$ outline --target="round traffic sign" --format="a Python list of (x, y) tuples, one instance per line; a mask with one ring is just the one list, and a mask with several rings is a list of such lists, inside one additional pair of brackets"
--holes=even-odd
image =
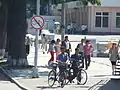
[(37, 30), (41, 30), (43, 28), (44, 24), (44, 18), (41, 16), (33, 16), (31, 19), (31, 24), (32, 28), (36, 29)]

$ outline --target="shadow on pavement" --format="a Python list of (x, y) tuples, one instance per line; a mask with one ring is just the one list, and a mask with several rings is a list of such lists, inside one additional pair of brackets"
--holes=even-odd
[[(23, 78), (29, 78), (33, 77), (33, 69), (34, 71), (33, 66), (27, 65), (29, 66), (21, 66), (23, 67), (19, 66), (21, 67), (16, 66), (18, 67), (14, 66), (4, 66), (2, 67), (8, 75), (9, 75), (13, 78), (20, 78), (18, 77)], [(38, 70), (38, 75), (41, 76), (48, 76), (49, 70), (48, 68), (43, 67), (39, 67)]]
[(98, 89), (99, 90), (120, 90), (120, 80), (109, 80), (109, 81)]

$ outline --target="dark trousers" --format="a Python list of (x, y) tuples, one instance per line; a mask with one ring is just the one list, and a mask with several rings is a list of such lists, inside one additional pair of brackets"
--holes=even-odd
[(78, 68), (74, 66), (75, 67), (70, 68), (73, 69), (73, 75), (69, 75), (71, 76), (69, 79), (69, 81), (73, 81), (72, 80), (76, 78), (74, 77), (76, 77), (78, 72)]
[(30, 47), (30, 45), (26, 45), (26, 55), (29, 55)]
[(91, 59), (90, 55), (84, 55), (85, 61), (85, 65), (87, 70), (90, 65), (91, 60), (90, 57)]
[(70, 58), (70, 50), (68, 49), (66, 49), (66, 52)]

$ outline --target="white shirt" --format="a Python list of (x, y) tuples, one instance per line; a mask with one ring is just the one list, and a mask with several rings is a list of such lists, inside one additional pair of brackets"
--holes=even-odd
[(67, 27), (68, 30), (72, 28), (71, 27), (69, 24)]
[(82, 43), (84, 44), (80, 43), (79, 45), (79, 49), (82, 53), (84, 50), (84, 45), (86, 44)]
[(85, 30), (87, 27), (87, 25), (82, 25), (81, 28), (83, 30)]
[(66, 49), (67, 49), (71, 48), (69, 46), (70, 42), (69, 41), (65, 41), (66, 45)]

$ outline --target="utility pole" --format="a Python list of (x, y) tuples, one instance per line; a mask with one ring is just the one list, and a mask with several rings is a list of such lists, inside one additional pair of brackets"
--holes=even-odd
[(66, 19), (65, 14), (65, 4), (66, 0), (63, 0), (62, 3), (62, 15), (61, 20), (62, 20), (61, 33), (61, 39), (63, 42), (65, 34), (66, 22), (65, 17)]
[[(34, 78), (38, 78), (39, 77), (38, 72), (37, 64), (38, 56), (38, 42), (39, 30), (36, 30), (36, 34), (35, 45), (35, 51), (34, 64), (33, 76)], [(37, 7), (36, 8), (37, 14), (39, 17), (40, 13), (40, 0), (37, 0), (36, 3)]]

